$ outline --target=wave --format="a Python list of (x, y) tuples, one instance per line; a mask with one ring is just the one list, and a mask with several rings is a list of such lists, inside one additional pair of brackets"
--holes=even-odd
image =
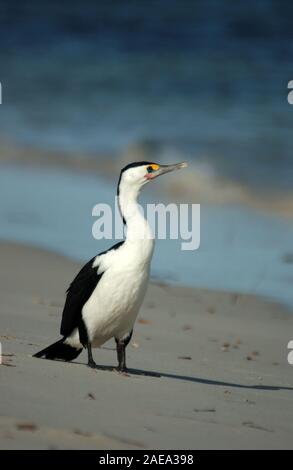
[(163, 193), (169, 199), (179, 202), (230, 205), (235, 204), (247, 206), (263, 211), (277, 214), (286, 217), (293, 217), (293, 191), (289, 190), (272, 189), (272, 188), (246, 184), (230, 177), (220, 176), (216, 168), (209, 159), (197, 161), (191, 156), (163, 146), (155, 142), (146, 142), (131, 146), (119, 155), (112, 155), (88, 153), (51, 151), (28, 146), (21, 146), (3, 139), (0, 142), (0, 163), (41, 167), (44, 171), (48, 167), (61, 168), (79, 172), (90, 173), (108, 179), (116, 178), (123, 166), (134, 161), (145, 160), (156, 161), (162, 164), (183, 161), (188, 161), (188, 170), (176, 173), (176, 177), (168, 178), (162, 178), (156, 189)]

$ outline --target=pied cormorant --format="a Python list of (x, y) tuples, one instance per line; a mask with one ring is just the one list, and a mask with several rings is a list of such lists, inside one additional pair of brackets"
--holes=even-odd
[(92, 348), (99, 347), (114, 336), (116, 343), (119, 371), (126, 371), (125, 349), (131, 338), (135, 321), (147, 289), (149, 278), (151, 260), (154, 246), (154, 242), (148, 222), (144, 219), (137, 202), (140, 191), (143, 186), (160, 175), (185, 167), (185, 163), (166, 165), (143, 161), (129, 164), (121, 170), (117, 191), (119, 207), (123, 220), (126, 225), (126, 238), (106, 251), (99, 254), (90, 260), (79, 272), (68, 288), (62, 318), (60, 332), (63, 338), (33, 356), (49, 359), (59, 359), (70, 361), (76, 358), (81, 352), (83, 348), (87, 348), (88, 358), (88, 366), (94, 368), (98, 367), (93, 359)]

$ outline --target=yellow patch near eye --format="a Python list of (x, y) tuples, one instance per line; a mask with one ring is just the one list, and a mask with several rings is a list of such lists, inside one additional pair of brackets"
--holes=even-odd
[(153, 168), (152, 169), (156, 171), (157, 170), (160, 168), (160, 165), (156, 164), (149, 165)]

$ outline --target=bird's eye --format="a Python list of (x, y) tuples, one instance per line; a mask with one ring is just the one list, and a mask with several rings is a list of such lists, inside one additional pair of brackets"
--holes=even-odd
[(148, 165), (147, 170), (148, 173), (151, 173), (155, 170), (151, 167), (153, 166), (149, 166)]

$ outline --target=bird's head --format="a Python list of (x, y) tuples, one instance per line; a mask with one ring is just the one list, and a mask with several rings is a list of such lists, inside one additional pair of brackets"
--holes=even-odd
[(118, 194), (120, 191), (121, 187), (133, 188), (133, 189), (138, 191), (147, 183), (164, 174), (186, 167), (188, 163), (184, 162), (170, 165), (162, 165), (152, 162), (143, 161), (139, 162), (132, 163), (126, 166), (121, 170), (120, 177), (118, 185)]

